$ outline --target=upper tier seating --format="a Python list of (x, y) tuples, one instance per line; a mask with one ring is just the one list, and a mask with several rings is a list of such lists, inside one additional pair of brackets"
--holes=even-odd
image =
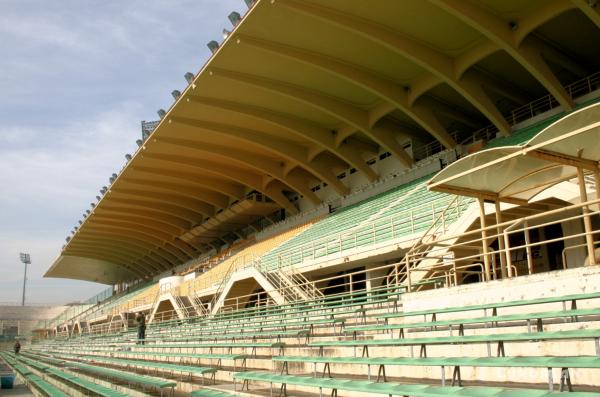
[[(427, 176), (367, 199), (359, 203), (339, 209), (300, 234), (270, 251), (262, 257), (262, 269), (269, 271), (276, 268), (301, 263), (306, 260), (315, 259), (350, 249), (376, 244), (425, 231), (456, 196), (428, 191), (425, 184), (431, 177)], [(451, 224), (460, 213), (454, 212), (448, 215), (446, 222)]]

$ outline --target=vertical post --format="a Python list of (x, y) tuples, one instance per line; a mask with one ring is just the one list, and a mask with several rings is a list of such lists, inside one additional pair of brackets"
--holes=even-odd
[(532, 252), (530, 244), (530, 235), (528, 227), (529, 226), (527, 221), (525, 221), (524, 224), (524, 231), (526, 250), (528, 273), (529, 275), (533, 274), (533, 259)]
[[(503, 279), (507, 277), (508, 274), (507, 269), (507, 259), (506, 255), (508, 254), (505, 249), (504, 239), (502, 233), (503, 231), (501, 226), (497, 226), (497, 239), (498, 243), (500, 260), (501, 264), (501, 275)], [(498, 225), (502, 223), (502, 217), (499, 199), (495, 201), (496, 224)]]
[(27, 267), (28, 263), (26, 262), (24, 262), (25, 267), (24, 268), (24, 277), (23, 282), (22, 301), (22, 306), (25, 306), (25, 297), (26, 289), (27, 271)]
[[(589, 214), (590, 210), (588, 206), (584, 206), (582, 209), (584, 225), (586, 243), (588, 254), (588, 267), (596, 264), (594, 248), (594, 242), (592, 232), (592, 226), (591, 219)], [(578, 184), (579, 184), (580, 198), (581, 202), (585, 202), (588, 201), (583, 169), (583, 168), (577, 166)]]
[[(600, 199), (600, 172), (598, 171), (594, 171), (594, 178), (596, 194), (596, 199)], [(600, 204), (599, 202), (596, 206), (596, 211), (600, 211)]]
[(485, 203), (483, 198), (479, 197), (478, 199), (480, 211), (480, 220), (482, 243), (483, 255), (485, 274), (485, 280), (489, 282), (491, 278), (490, 275), (490, 261), (488, 253), (488, 246), (486, 226), (485, 213)]

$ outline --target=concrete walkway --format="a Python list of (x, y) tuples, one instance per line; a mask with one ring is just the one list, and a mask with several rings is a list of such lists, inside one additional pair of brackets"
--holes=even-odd
[(26, 386), (18, 380), (16, 379), (13, 389), (0, 389), (0, 397), (25, 397), (34, 396), (29, 390), (27, 386)]

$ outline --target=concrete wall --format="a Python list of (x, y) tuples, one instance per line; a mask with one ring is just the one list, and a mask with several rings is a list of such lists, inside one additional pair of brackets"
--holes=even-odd
[[(590, 266), (517, 277), (512, 279), (497, 280), (486, 283), (478, 283), (421, 292), (404, 294), (402, 299), (404, 310), (409, 311), (452, 306), (463, 306), (508, 301), (523, 300), (571, 294), (600, 292), (600, 266)], [(545, 309), (541, 307), (533, 309), (529, 306), (528, 311), (538, 311)]]

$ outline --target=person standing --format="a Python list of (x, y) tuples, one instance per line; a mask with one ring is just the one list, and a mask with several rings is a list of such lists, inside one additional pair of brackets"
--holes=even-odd
[(19, 355), (18, 354), (20, 353), (21, 345), (19, 341), (17, 340), (14, 345), (14, 350), (15, 354)]
[(146, 332), (145, 316), (142, 312), (138, 312), (135, 318), (136, 323), (138, 328), (137, 340), (137, 344), (145, 344), (145, 330)]

